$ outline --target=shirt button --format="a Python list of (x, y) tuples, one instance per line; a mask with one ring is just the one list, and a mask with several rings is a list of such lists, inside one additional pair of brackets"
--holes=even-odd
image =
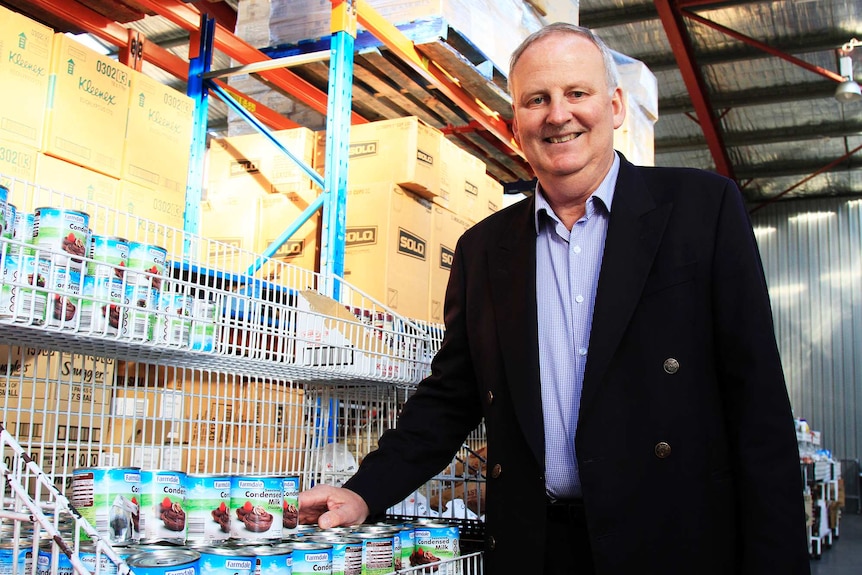
[(670, 456), (671, 452), (671, 446), (666, 442), (659, 442), (655, 447), (655, 454), (659, 459), (664, 459)]
[(487, 401), (489, 405), (493, 403), (494, 399), (494, 397), (493, 392), (489, 390), (487, 393)]
[(582, 347), (578, 349), (578, 354), (581, 356), (583, 356), (587, 354), (587, 349)]
[(669, 358), (664, 361), (663, 365), (664, 371), (668, 374), (676, 374), (680, 367), (679, 361), (674, 358)]
[(582, 250), (580, 246), (574, 246), (573, 248), (573, 252), (576, 254), (580, 254)]
[(577, 303), (581, 303), (584, 301), (584, 297), (581, 295), (577, 295), (575, 299), (575, 300)]
[(502, 469), (500, 464), (495, 464), (492, 469), (492, 478), (497, 478), (501, 475)]
[(489, 535), (488, 540), (488, 548), (492, 551), (496, 549), (496, 542), (495, 537)]

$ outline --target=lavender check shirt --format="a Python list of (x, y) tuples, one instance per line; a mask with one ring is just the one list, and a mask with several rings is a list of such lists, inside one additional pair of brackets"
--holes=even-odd
[(546, 490), (553, 499), (582, 497), (574, 439), (577, 427), (582, 386), (587, 359), (597, 284), (601, 265), (611, 206), (620, 163), (616, 153), (613, 165), (599, 187), (586, 201), (586, 214), (576, 222), (570, 232), (553, 212), (537, 184), (535, 205), (536, 217), (537, 295), (539, 359), (545, 438)]

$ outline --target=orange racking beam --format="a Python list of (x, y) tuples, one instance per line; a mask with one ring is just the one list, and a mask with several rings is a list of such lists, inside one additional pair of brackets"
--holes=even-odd
[[(298, 99), (325, 116), (327, 112), (327, 99), (326, 94), (286, 69), (282, 68), (258, 72), (258, 74), (293, 97)], [(136, 0), (137, 3), (167, 19), (188, 31), (197, 31), (200, 26), (200, 14), (196, 8), (179, 0)], [(266, 61), (270, 58), (220, 25), (216, 25), (214, 44), (215, 49), (244, 64)], [(354, 112), (351, 119), (352, 123), (364, 123), (368, 121)]]
[[(394, 53), (470, 115), (486, 130), (492, 134), (504, 144), (511, 155), (523, 158), (523, 154), (515, 141), (509, 125), (496, 112), (492, 112), (473, 96), (466, 92), (453, 77), (449, 75), (428, 57), (419, 52), (412, 41), (408, 38), (396, 27), (381, 16), (364, 0), (356, 0), (358, 21)], [(345, 0), (332, 0), (333, 6), (340, 4)]]
[[(76, 2), (67, 0), (29, 0), (32, 4), (69, 22), (77, 24), (86, 31), (111, 44), (127, 50), (130, 43), (128, 29), (100, 14)], [(143, 58), (149, 62), (181, 79), (186, 79), (188, 74), (188, 63), (166, 50), (150, 42), (144, 42)]]

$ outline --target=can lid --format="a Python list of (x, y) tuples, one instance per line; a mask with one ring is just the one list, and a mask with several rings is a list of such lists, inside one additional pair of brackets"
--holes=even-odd
[(130, 555), (124, 561), (131, 567), (156, 567), (163, 566), (168, 567), (181, 565), (198, 561), (200, 557), (200, 553), (196, 551), (187, 549), (160, 549), (162, 550), (144, 551)]

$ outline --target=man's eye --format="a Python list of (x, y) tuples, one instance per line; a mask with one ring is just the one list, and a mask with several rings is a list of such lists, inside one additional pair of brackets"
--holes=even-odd
[(531, 97), (530, 104), (533, 105), (538, 105), (542, 104), (545, 100), (545, 96), (536, 96), (532, 98)]
[(570, 97), (574, 99), (579, 99), (585, 96), (586, 94), (585, 92), (579, 91), (573, 91), (569, 93)]

